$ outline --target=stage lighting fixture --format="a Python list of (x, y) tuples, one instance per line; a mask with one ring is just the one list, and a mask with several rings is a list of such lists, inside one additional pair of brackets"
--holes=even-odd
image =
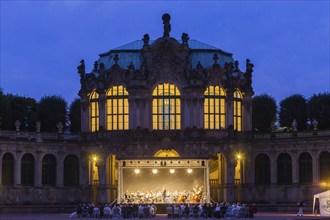
[(173, 174), (175, 173), (175, 169), (170, 169), (170, 173)]
[(157, 174), (158, 170), (157, 169), (153, 169), (152, 172), (153, 174)]
[(136, 169), (133, 171), (137, 174), (141, 173), (140, 172), (140, 169)]
[(187, 168), (187, 171), (189, 174), (193, 172), (193, 170), (189, 168), (188, 170)]

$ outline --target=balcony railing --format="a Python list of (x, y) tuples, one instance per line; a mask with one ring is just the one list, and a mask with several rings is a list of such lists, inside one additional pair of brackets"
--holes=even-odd
[(121, 130), (113, 131), (88, 132), (81, 134), (59, 133), (36, 132), (0, 130), (0, 139), (18, 140), (35, 141), (39, 142), (44, 141), (71, 141), (94, 140), (121, 140), (124, 138), (127, 140), (154, 140), (161, 139), (165, 137), (168, 137), (176, 139), (191, 140), (208, 140), (211, 138), (215, 139), (236, 138), (242, 139), (247, 138), (257, 140), (286, 139), (301, 138), (330, 137), (330, 130), (305, 131), (291, 132), (256, 133), (242, 132), (238, 132), (230, 133), (225, 130), (209, 130), (194, 128), (181, 130), (157, 130), (139, 129), (119, 131)]

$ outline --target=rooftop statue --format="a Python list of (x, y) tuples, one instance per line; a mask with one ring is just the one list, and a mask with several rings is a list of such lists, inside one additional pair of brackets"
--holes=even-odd
[(163, 37), (167, 37), (171, 36), (169, 34), (171, 30), (170, 19), (170, 15), (168, 14), (164, 14), (162, 17), (163, 22), (164, 26), (164, 33)]

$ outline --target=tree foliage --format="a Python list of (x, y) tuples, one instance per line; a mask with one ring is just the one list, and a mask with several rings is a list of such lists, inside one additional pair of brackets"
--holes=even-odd
[(267, 132), (271, 131), (271, 124), (276, 122), (276, 118), (277, 108), (275, 99), (269, 95), (265, 94), (260, 94), (262, 95), (255, 96), (252, 101), (252, 123), (253, 129), (254, 131), (263, 132)]
[(81, 130), (81, 102), (80, 98), (76, 98), (71, 104), (69, 110), (70, 127), (70, 131), (73, 132), (80, 132)]
[(330, 128), (330, 93), (322, 93), (318, 94), (315, 94), (309, 99), (308, 104), (308, 115), (311, 122), (315, 119), (318, 121), (318, 129), (325, 129)]
[(63, 98), (59, 96), (54, 95), (52, 96), (46, 96), (42, 97), (39, 103), (39, 120), (41, 123), (41, 129), (42, 131), (53, 132), (58, 132), (57, 125), (60, 121), (65, 129), (67, 121), (67, 103)]
[(293, 120), (296, 119), (297, 123), (297, 128), (298, 130), (302, 130), (306, 129), (307, 119), (307, 102), (305, 98), (301, 95), (299, 94), (295, 94), (283, 99), (280, 103), (280, 108), (279, 121), (281, 126), (284, 127), (291, 129)]
[(12, 94), (4, 95), (1, 91), (0, 98), (1, 107), (0, 110), (1, 124), (1, 128), (7, 130), (15, 130), (15, 124), (16, 120), (19, 120), (21, 124), (20, 126), (20, 130), (25, 131), (34, 131), (35, 129), (38, 116), (38, 105), (35, 99), (26, 97), (22, 97), (15, 95), (10, 95)]

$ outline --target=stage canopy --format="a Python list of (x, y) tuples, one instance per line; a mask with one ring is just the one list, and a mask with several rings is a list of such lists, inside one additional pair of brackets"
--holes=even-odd
[(317, 194), (314, 195), (313, 204), (313, 213), (315, 213), (315, 205), (316, 199), (319, 199), (319, 207), (318, 207), (320, 211), (320, 215), (323, 216), (330, 216), (330, 190)]

